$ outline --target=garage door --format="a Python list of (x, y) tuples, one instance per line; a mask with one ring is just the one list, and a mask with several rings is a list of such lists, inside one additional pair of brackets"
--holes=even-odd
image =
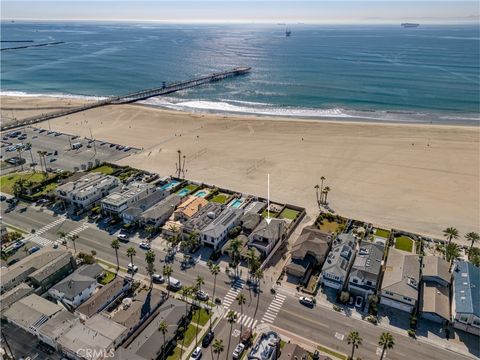
[(411, 305), (404, 304), (387, 298), (382, 297), (380, 303), (384, 305), (388, 306), (407, 312), (411, 312), (413, 308)]

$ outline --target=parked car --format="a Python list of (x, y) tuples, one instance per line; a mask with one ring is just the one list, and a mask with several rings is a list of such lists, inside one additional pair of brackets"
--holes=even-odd
[(117, 238), (120, 241), (124, 242), (128, 242), (129, 240), (127, 235), (122, 233), (118, 235)]
[(216, 304), (220, 305), (222, 302), (220, 298), (218, 297), (216, 297), (215, 300), (215, 304)]
[(201, 358), (202, 356), (202, 351), (200, 347), (196, 347), (192, 354), (190, 358), (190, 360), (197, 360)]
[(209, 346), (212, 341), (214, 337), (214, 332), (210, 330), (209, 330), (202, 340), (202, 346), (205, 348)]
[(314, 303), (313, 299), (308, 297), (300, 297), (299, 299), (300, 303), (306, 306), (313, 307)]
[(128, 271), (130, 272), (134, 272), (134, 273), (138, 271), (138, 266), (131, 263), (129, 263), (127, 269), (128, 267)]
[(150, 250), (151, 248), (151, 246), (149, 242), (147, 241), (142, 241), (141, 243), (140, 241), (139, 247), (146, 250)]
[(232, 356), (233, 354), (233, 359), (239, 359), (243, 353), (243, 352), (245, 349), (245, 345), (243, 343), (239, 343), (234, 350)]
[(362, 308), (363, 304), (363, 297), (361, 296), (357, 296), (356, 299), (355, 303), (355, 307), (360, 308)]
[(14, 249), (17, 250), (22, 247), (26, 244), (24, 240), (21, 240), (17, 241), (14, 245)]
[(176, 291), (180, 290), (182, 287), (182, 283), (178, 280), (172, 277), (171, 276), (168, 280), (168, 286), (171, 290)]
[(4, 195), (1, 195), (0, 197), (0, 201), (4, 201), (8, 198)]
[(152, 278), (153, 282), (158, 283), (164, 283), (165, 280), (163, 276), (159, 274), (153, 274)]
[(29, 254), (32, 254), (40, 250), (40, 247), (36, 246), (32, 247), (28, 250)]
[(209, 297), (207, 293), (206, 292), (202, 290), (198, 290), (196, 294), (197, 299), (201, 300), (202, 301), (208, 301)]

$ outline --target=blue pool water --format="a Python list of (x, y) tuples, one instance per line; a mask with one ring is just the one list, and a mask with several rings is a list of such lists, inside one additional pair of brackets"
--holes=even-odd
[(204, 198), (207, 194), (207, 192), (205, 191), (199, 191), (193, 196)]
[(183, 197), (183, 196), (187, 195), (190, 191), (188, 188), (184, 188), (182, 189), (177, 193), (178, 195)]
[(243, 202), (243, 200), (241, 199), (237, 199), (233, 201), (230, 206), (233, 208), (239, 208), (240, 206)]
[(174, 180), (164, 185), (159, 189), (164, 190), (169, 190), (173, 188), (180, 183), (178, 182), (180, 181)]

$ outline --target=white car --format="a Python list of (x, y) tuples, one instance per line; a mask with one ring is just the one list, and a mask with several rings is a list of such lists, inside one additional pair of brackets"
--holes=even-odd
[(190, 360), (197, 360), (201, 358), (202, 356), (202, 351), (200, 347), (196, 347), (192, 354), (190, 358)]
[(243, 343), (239, 343), (234, 350), (232, 355), (234, 359), (239, 359), (241, 356), (245, 348), (245, 345)]
[(147, 241), (142, 241), (141, 243), (140, 241), (139, 247), (146, 250), (150, 250), (151, 248), (151, 246), (149, 242)]
[(125, 234), (119, 234), (117, 237), (117, 239), (121, 241), (126, 242), (128, 241), (128, 236)]
[(131, 263), (129, 263), (128, 266), (128, 271), (130, 272), (134, 272), (134, 273), (138, 271), (138, 266)]
[(208, 301), (209, 297), (209, 296), (205, 291), (199, 290), (198, 290), (196, 294), (197, 299), (201, 300), (202, 301)]
[(152, 277), (153, 282), (158, 283), (164, 283), (165, 280), (163, 276), (159, 274), (153, 274)]

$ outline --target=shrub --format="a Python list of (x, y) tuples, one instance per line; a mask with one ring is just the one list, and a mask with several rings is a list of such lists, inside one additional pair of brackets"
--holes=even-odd
[(339, 306), (334, 304), (333, 306), (333, 310), (339, 312), (343, 309)]
[(94, 258), (91, 254), (88, 254), (81, 252), (78, 254), (78, 258), (82, 260), (85, 264), (91, 264), (95, 263), (95, 259)]
[(410, 337), (415, 338), (416, 338), (416, 331), (413, 329), (408, 329), (408, 331), (407, 332)]
[(378, 321), (376, 317), (372, 315), (370, 315), (366, 317), (366, 320), (375, 325), (379, 322)]
[(339, 301), (344, 304), (348, 302), (350, 298), (350, 295), (348, 291), (342, 291), (340, 294)]

